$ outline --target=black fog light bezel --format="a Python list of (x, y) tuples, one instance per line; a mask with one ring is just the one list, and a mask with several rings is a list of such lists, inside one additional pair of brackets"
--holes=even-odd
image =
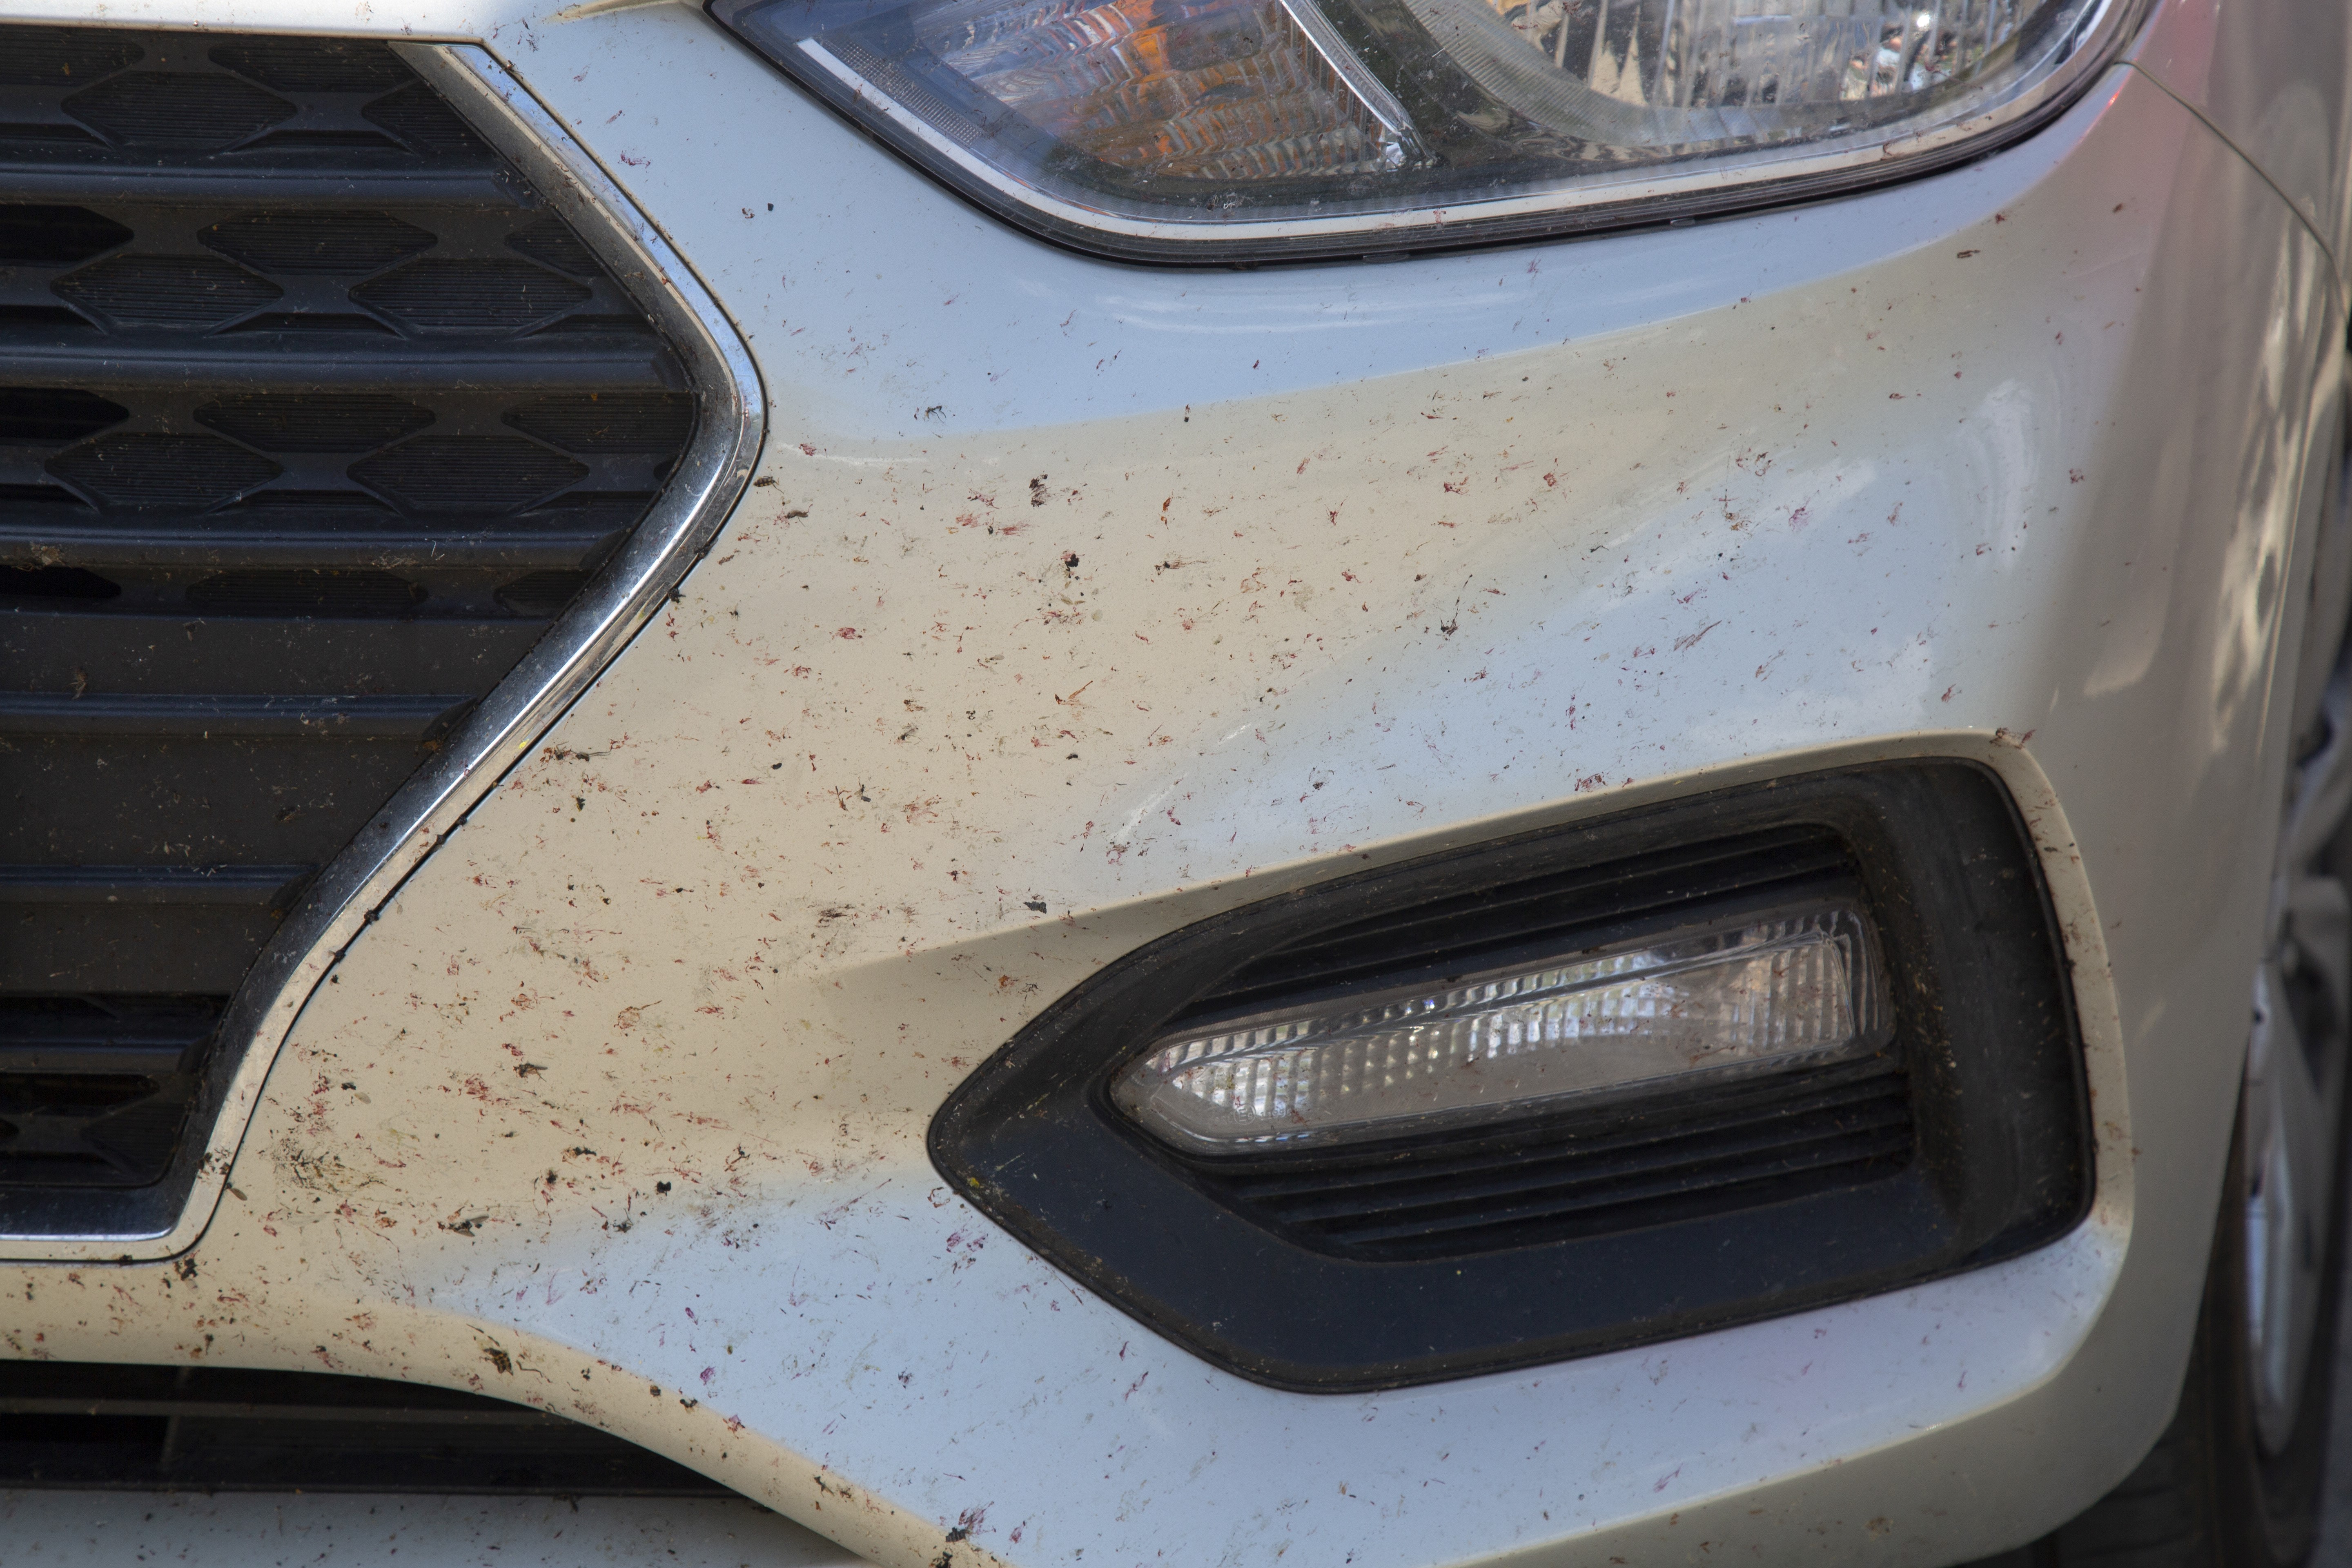
[[(1874, 1293), (2011, 1258), (2063, 1237), (2089, 1212), (2092, 1144), (2075, 1013), (2056, 921), (2027, 830), (1998, 775), (1972, 761), (1871, 764), (1720, 791), (1343, 877), (1213, 916), (1129, 953), (1053, 1005), (956, 1089), (930, 1125), (930, 1154), (953, 1188), (1040, 1255), (1132, 1316), (1226, 1371), (1283, 1389), (1340, 1393), (1414, 1384), (1593, 1354)], [(1828, 894), (1853, 902), (1874, 925), (1894, 1023), (1886, 1046), (1868, 1058), (1370, 1142), (1220, 1155), (1181, 1151), (1147, 1133), (1112, 1104), (1109, 1087), (1127, 1064), (1180, 1020), (1430, 966), (1465, 969), (1531, 940), (1589, 948), (1686, 916)], [(1528, 1183), (1559, 1201), (1523, 1202)]]

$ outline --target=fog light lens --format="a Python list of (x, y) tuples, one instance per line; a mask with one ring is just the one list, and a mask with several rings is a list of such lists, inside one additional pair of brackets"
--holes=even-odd
[(1112, 1099), (1160, 1138), (1194, 1149), (1349, 1141), (1393, 1136), (1453, 1122), (1496, 1120), (1732, 1075), (1795, 1068), (1877, 1049), (1885, 1036), (1882, 987), (1865, 922), (1853, 909), (1829, 907), (1679, 931), (1634, 944), (1557, 955), (1423, 985), (1360, 992), (1315, 1005), (1260, 1012), (1163, 1036), (1117, 1080)]

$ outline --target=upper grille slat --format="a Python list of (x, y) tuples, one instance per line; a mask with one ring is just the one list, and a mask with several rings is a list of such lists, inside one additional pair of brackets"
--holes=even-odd
[(693, 436), (698, 408), (677, 354), (581, 237), (386, 45), (337, 40), (0, 26), (0, 1206), (13, 1185), (133, 1185), (163, 1175), (198, 1069), (139, 1067), (107, 1027), (164, 1015), (200, 1041), (294, 901), (520, 659), (637, 524)]
[(44, 526), (40, 519), (20, 521), (0, 511), (0, 564), (37, 565), (66, 558), (88, 567), (254, 566), (368, 568), (431, 567), (527, 571), (582, 567), (610, 549), (622, 529), (551, 526), (488, 531), (431, 532), (394, 526), (310, 526), (293, 520), (266, 528), (236, 529), (219, 526), (216, 517), (173, 528)]
[(25, 866), (0, 867), (0, 903), (203, 904), (270, 907), (282, 904), (290, 889), (315, 868), (308, 866), (146, 866), (113, 867), (79, 865), (65, 867)]
[(0, 665), (26, 690), (68, 691), (78, 678), (101, 691), (175, 690), (199, 684), (211, 692), (334, 693), (362, 689), (421, 691), (485, 690), (536, 640), (541, 627), (520, 619), (326, 621), (316, 618), (219, 617), (202, 619), (142, 613), (68, 614), (21, 609), (0, 615)]
[(272, 738), (344, 736), (375, 739), (420, 738), (438, 728), (475, 699), (464, 694), (289, 696), (202, 693), (89, 695), (0, 692), (0, 734)]
[[(200, 346), (205, 386), (222, 392), (390, 392), (412, 396), (416, 390), (462, 386), (472, 392), (517, 395), (551, 389), (652, 391), (677, 385), (666, 351), (652, 338), (566, 332), (553, 339), (450, 343), (446, 353), (422, 342), (364, 332), (331, 344), (309, 335), (290, 344), (260, 333), (206, 338)], [(109, 395), (153, 387), (163, 376), (190, 369), (192, 345), (187, 337), (133, 328), (93, 342), (86, 330), (14, 326), (0, 318), (0, 360), (12, 384)]]
[(513, 188), (492, 161), (452, 167), (370, 166), (357, 159), (337, 163), (308, 160), (295, 166), (238, 168), (173, 164), (167, 161), (97, 161), (86, 146), (63, 154), (26, 159), (0, 134), (0, 156), (11, 156), (6, 203), (34, 202), (101, 207), (113, 205), (264, 208), (281, 211), (331, 210), (353, 206), (359, 190), (372, 211), (499, 205), (512, 199)]

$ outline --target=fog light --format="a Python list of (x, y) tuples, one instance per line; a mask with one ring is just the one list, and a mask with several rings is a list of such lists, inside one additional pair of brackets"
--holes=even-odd
[(1676, 930), (1632, 943), (1547, 955), (1503, 967), (1213, 1021), (1161, 1036), (1113, 1085), (1113, 1101), (1162, 1140), (1202, 1151), (1387, 1138), (1446, 1124), (1515, 1117), (1744, 1074), (1791, 1068), (1874, 1050), (1885, 1038), (1882, 986), (1864, 921), (1852, 909), (1829, 906)]

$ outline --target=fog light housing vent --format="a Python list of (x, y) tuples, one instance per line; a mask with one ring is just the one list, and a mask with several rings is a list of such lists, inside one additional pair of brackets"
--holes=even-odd
[(1797, 1310), (1998, 1260), (2054, 1238), (2081, 1220), (2090, 1195), (2086, 1102), (2063, 963), (2031, 842), (1998, 779), (1971, 763), (1912, 763), (1782, 780), (1348, 877), (1208, 919), (1130, 954), (1050, 1008), (961, 1087), (932, 1124), (932, 1157), (959, 1191), (1046, 1258), (1159, 1331), (1243, 1376), (1307, 1391), (1387, 1387), (1572, 1356)]

